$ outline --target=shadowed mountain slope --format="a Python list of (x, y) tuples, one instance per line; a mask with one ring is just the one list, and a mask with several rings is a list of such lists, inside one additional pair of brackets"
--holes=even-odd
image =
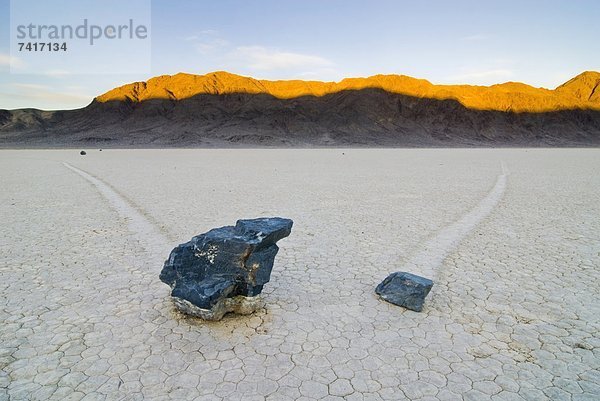
[(0, 147), (77, 146), (87, 145), (156, 147), (167, 146), (600, 146), (600, 72), (585, 72), (553, 90), (532, 87), (521, 83), (506, 83), (492, 86), (434, 85), (426, 81), (403, 76), (389, 75), (346, 79), (338, 83), (310, 81), (265, 81), (221, 72), (201, 76), (186, 74), (162, 76), (116, 88), (98, 97), (86, 108), (70, 111), (0, 110)]
[(290, 99), (302, 96), (315, 96), (319, 97), (349, 90), (378, 89), (394, 94), (442, 100), (456, 100), (467, 108), (485, 110), (524, 112), (544, 112), (578, 108), (600, 110), (600, 90), (596, 91), (600, 81), (600, 72), (584, 72), (555, 90), (536, 88), (521, 83), (509, 82), (490, 86), (450, 85), (434, 85), (425, 80), (398, 75), (377, 75), (367, 78), (350, 78), (337, 82), (302, 81), (298, 80), (282, 81), (259, 80), (223, 72), (216, 72), (201, 76), (181, 73), (173, 76), (160, 76), (144, 82), (139, 82), (118, 87), (96, 98), (98, 102), (125, 101), (141, 102), (152, 99), (181, 100), (204, 94), (218, 95), (238, 93), (257, 94), (266, 94), (281, 99)]

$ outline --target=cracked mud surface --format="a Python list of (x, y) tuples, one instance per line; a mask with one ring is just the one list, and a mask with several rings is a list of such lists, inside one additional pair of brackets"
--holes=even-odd
[[(598, 400), (600, 394), (600, 150), (399, 150), (162, 150), (89, 151), (86, 157), (75, 151), (0, 151), (0, 231), (0, 400), (134, 400), (141, 399), (254, 400), (336, 399), (359, 400)], [(157, 279), (163, 262), (175, 245), (211, 228), (257, 216), (283, 216), (295, 220), (293, 235), (281, 241), (271, 280), (263, 292), (266, 308), (250, 316), (226, 316), (221, 322), (206, 322), (177, 314), (169, 297), (169, 288)], [(476, 208), (494, 187), (503, 161), (509, 172), (502, 196), (492, 210), (452, 248), (435, 271), (435, 284), (422, 313), (415, 313), (381, 301), (372, 290), (389, 273), (405, 266), (445, 229)], [(88, 180), (64, 166), (64, 161), (108, 185), (128, 206), (122, 211)], [(135, 212), (152, 225), (153, 230), (140, 229)], [(430, 274), (426, 265), (416, 265), (413, 274)]]

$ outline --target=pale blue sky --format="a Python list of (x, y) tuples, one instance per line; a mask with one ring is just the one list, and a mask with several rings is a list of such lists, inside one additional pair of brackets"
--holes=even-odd
[(0, 0), (0, 108), (32, 107), (50, 109), (84, 107), (96, 96), (116, 86), (158, 75), (182, 72), (202, 74), (219, 69), (259, 78), (337, 80), (351, 76), (366, 76), (382, 73), (404, 74), (440, 83), (492, 84), (508, 81), (521, 81), (532, 85), (553, 88), (584, 70), (600, 70), (600, 23), (600, 0), (543, 1), (511, 0), (497, 1), (455, 0), (451, 1), (357, 0), (156, 0), (152, 1), (152, 53), (151, 74), (37, 75), (9, 74), (9, 0)]

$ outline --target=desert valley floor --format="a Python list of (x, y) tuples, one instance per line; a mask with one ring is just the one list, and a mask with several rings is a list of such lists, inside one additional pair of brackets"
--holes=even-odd
[[(0, 151), (0, 400), (165, 400), (293, 400), (297, 399), (400, 400), (600, 400), (600, 149), (511, 149), (115, 150), (86, 149), (88, 154), (80, 157), (79, 150)], [(281, 241), (273, 273), (262, 294), (267, 308), (250, 316), (226, 316), (221, 322), (205, 322), (178, 314), (169, 297), (169, 288), (157, 278), (171, 248), (213, 227), (234, 224), (237, 219), (277, 215), (295, 220), (291, 236)], [(432, 278), (436, 282), (421, 314), (380, 301), (373, 288), (392, 271), (406, 270)]]

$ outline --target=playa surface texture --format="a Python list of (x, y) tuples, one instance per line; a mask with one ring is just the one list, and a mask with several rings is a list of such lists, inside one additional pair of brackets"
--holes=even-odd
[[(374, 400), (599, 400), (600, 388), (600, 149), (342, 150), (88, 150), (84, 157), (76, 149), (55, 151), (0, 151), (0, 400), (265, 400), (323, 399)], [(250, 316), (227, 315), (221, 322), (207, 322), (179, 314), (158, 275), (171, 249), (193, 236), (241, 218), (284, 216), (295, 220), (292, 236), (281, 240), (271, 279), (262, 292), (265, 307)], [(374, 293), (374, 287), (393, 271), (407, 271), (435, 280), (421, 314), (384, 302)]]

